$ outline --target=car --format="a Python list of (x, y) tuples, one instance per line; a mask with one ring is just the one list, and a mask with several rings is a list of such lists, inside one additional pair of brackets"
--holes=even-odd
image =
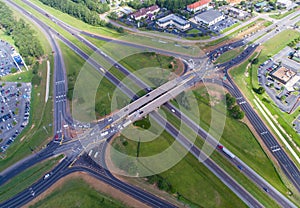
[(44, 176), (43, 180), (44, 178), (44, 180), (50, 177), (50, 173), (48, 173)]
[(175, 111), (172, 107), (171, 111), (174, 113), (175, 113)]
[(268, 193), (269, 192), (268, 188), (264, 187), (262, 188)]

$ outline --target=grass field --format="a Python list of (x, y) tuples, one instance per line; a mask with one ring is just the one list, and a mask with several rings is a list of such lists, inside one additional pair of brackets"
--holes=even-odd
[(79, 207), (92, 208), (96, 207), (111, 208), (116, 208), (127, 207), (122, 203), (104, 194), (99, 192), (93, 188), (82, 179), (76, 178), (74, 179), (70, 179), (64, 182), (63, 186), (54, 190), (50, 195), (33, 205), (29, 208), (37, 208), (41, 207), (46, 208), (58, 207), (62, 208), (71, 207)]
[[(81, 85), (84, 80), (89, 78), (83, 76), (92, 76), (88, 82), (91, 86), (85, 86), (88, 87), (82, 90), (84, 91), (76, 91), (75, 93), (81, 94), (86, 101), (91, 99), (95, 100), (95, 104), (99, 106), (96, 114), (98, 116), (103, 116), (109, 114), (111, 111), (111, 97), (116, 87), (110, 82), (105, 78), (100, 75), (100, 73), (95, 70), (92, 66), (87, 63), (64, 44), (60, 42), (60, 45), (64, 59), (64, 61), (66, 68), (66, 72), (68, 79), (68, 94), (69, 92), (72, 98), (73, 96), (75, 86), (76, 88), (75, 84)], [(82, 117), (85, 113), (89, 115), (95, 114), (95, 105), (91, 102), (87, 102), (81, 103), (83, 104), (78, 107), (82, 108)], [(83, 79), (77, 80), (79, 73)], [(72, 100), (75, 102), (77, 100)]]
[(27, 188), (37, 180), (41, 178), (44, 174), (48, 172), (57, 164), (59, 160), (63, 158), (63, 156), (62, 155), (55, 158), (39, 163), (17, 175), (9, 181), (0, 187), (0, 202), (7, 200), (18, 193)]
[[(176, 165), (170, 169), (160, 174), (160, 176), (166, 179), (174, 188), (179, 195), (189, 204), (194, 204), (194, 207), (246, 207), (228, 188), (223, 185), (221, 181), (214, 176), (210, 171), (195, 159), (192, 155), (189, 154)], [(160, 152), (170, 145), (174, 140), (168, 133), (164, 132), (158, 138), (153, 141), (145, 143), (141, 143), (139, 152), (141, 157), (151, 155)], [(113, 145), (116, 149), (129, 155), (136, 155), (138, 143), (131, 140), (127, 140), (128, 144), (125, 147), (122, 143), (125, 137), (121, 136), (114, 141)], [(114, 159), (114, 155), (112, 155), (112, 159)]]
[[(52, 110), (53, 104), (51, 98), (45, 105), (44, 100), (46, 84), (46, 61), (43, 61), (39, 66), (38, 70), (42, 79), (40, 86), (36, 87), (32, 87), (31, 100), (30, 118), (29, 123), (25, 129), (21, 133), (15, 141), (6, 152), (3, 159), (0, 162), (0, 170), (2, 170), (9, 166), (28, 155), (32, 153), (31, 148), (34, 152), (39, 150), (44, 144), (45, 146), (46, 139), (51, 138), (52, 134), (52, 124), (53, 118)], [(2, 81), (19, 82), (30, 82), (32, 77), (32, 70), (24, 71), (24, 72), (2, 77)], [(43, 48), (46, 54), (51, 54), (51, 49), (49, 44), (42, 34), (38, 29), (37, 26), (32, 23), (25, 18), (24, 18), (25, 22), (31, 26), (37, 33), (37, 36), (41, 42)], [(17, 18), (23, 17), (22, 15), (15, 11), (11, 8), (14, 12), (14, 16)], [(52, 55), (49, 55), (49, 59), (52, 67), (53, 63)], [(49, 96), (53, 95), (52, 94), (52, 84), (50, 84), (50, 91)], [(50, 83), (52, 83), (52, 75), (51, 79)], [(22, 141), (19, 139), (22, 138)]]
[[(123, 93), (118, 90), (105, 78), (104, 78), (89, 65), (84, 62), (82, 58), (81, 58), (66, 46), (62, 43), (60, 43), (65, 63), (67, 70), (69, 95), (73, 96), (75, 84), (77, 84), (77, 78), (81, 70), (86, 71), (90, 71), (95, 79), (101, 80), (101, 84), (93, 82), (100, 86), (96, 92), (91, 89), (90, 93), (87, 89), (84, 93), (95, 97), (95, 101), (97, 116), (103, 116), (108, 114), (116, 108), (110, 106), (112, 102), (117, 101), (118, 107), (119, 109), (130, 102), (130, 99), (126, 98)], [(137, 54), (130, 55), (119, 62), (130, 71), (135, 73), (135, 74), (151, 86), (157, 86), (168, 80), (170, 73), (174, 71), (179, 66), (177, 66), (174, 58), (151, 53), (135, 53)], [(124, 76), (117, 68), (113, 67), (108, 70), (119, 79), (134, 92), (138, 93), (140, 89), (136, 84)], [(90, 113), (95, 110), (90, 104), (92, 102), (85, 102), (86, 105), (81, 106)], [(116, 92), (118, 95), (115, 101), (113, 96)], [(175, 63), (170, 70), (169, 66), (172, 62)], [(98, 46), (102, 46), (102, 42), (100, 41)], [(102, 59), (101, 65), (105, 65)], [(90, 100), (87, 96), (84, 100)], [(92, 84), (91, 81), (90, 79), (88, 83)], [(96, 45), (98, 42), (94, 40)], [(91, 95), (92, 91), (95, 95)], [(110, 52), (106, 51), (104, 52), (108, 53)]]
[(288, 11), (282, 14), (283, 13), (281, 13), (270, 15), (269, 16), (274, 19), (281, 19), (296, 11), (295, 9)]
[(241, 48), (234, 49), (226, 52), (222, 54), (217, 58), (216, 63), (223, 63), (228, 61), (232, 59), (238, 55), (243, 51), (243, 48), (239, 47)]
[[(275, 169), (273, 165), (247, 126), (243, 123), (237, 120), (227, 117), (225, 124), (224, 129), (221, 133), (221, 138), (220, 142), (225, 145), (225, 146), (242, 160), (266, 179), (274, 186), (283, 193), (287, 192), (287, 188), (285, 186), (282, 182)], [(200, 119), (192, 116), (197, 114), (192, 112), (186, 114), (196, 122), (200, 124), (200, 126), (206, 130), (212, 130), (211, 134), (219, 135), (218, 129), (213, 129), (220, 127), (217, 125), (214, 127), (210, 122), (217, 123), (216, 118), (222, 118), (221, 113), (216, 109), (221, 108), (216, 105), (214, 109), (216, 108), (213, 115), (211, 108), (209, 104), (210, 101), (207, 92), (206, 88), (202, 87), (198, 89), (193, 91), (193, 93), (198, 101), (198, 106), (191, 106), (191, 109), (198, 107), (200, 115)], [(214, 91), (219, 90), (216, 87)], [(222, 105), (221, 101), (219, 105)]]

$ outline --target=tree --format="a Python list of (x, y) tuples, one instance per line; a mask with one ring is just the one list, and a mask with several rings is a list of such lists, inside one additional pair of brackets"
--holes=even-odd
[(234, 97), (233, 97), (228, 93), (224, 96), (226, 96), (226, 104), (228, 109), (231, 109), (234, 104), (235, 104), (236, 100)]
[(260, 59), (256, 58), (252, 60), (252, 64), (258, 64), (259, 60)]
[(284, 95), (280, 97), (281, 102), (282, 101), (285, 101), (286, 100), (286, 96)]
[(260, 87), (256, 89), (254, 88), (253, 90), (258, 94), (263, 94), (265, 91), (266, 90), (262, 87)]
[(117, 32), (122, 33), (124, 33), (124, 28), (122, 27), (118, 27)]

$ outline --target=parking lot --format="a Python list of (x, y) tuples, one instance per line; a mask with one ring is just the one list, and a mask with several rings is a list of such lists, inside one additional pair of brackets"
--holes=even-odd
[(227, 18), (211, 26), (209, 29), (215, 33), (218, 34), (220, 33), (225, 29), (232, 26), (234, 24), (238, 22), (238, 21), (230, 17)]
[(258, 80), (260, 85), (263, 86), (268, 94), (272, 99), (278, 107), (280, 109), (285, 112), (290, 112), (290, 111), (294, 106), (298, 98), (298, 94), (296, 90), (296, 92), (289, 92), (284, 85), (275, 79), (268, 75), (273, 71), (280, 66), (274, 62), (274, 61), (270, 59), (264, 63), (259, 67), (258, 74)]
[(12, 46), (8, 43), (2, 40), (0, 40), (0, 77), (7, 75), (11, 73), (11, 69), (13, 68), (17, 68), (11, 55), (15, 52), (15, 50), (13, 46)]
[(8, 82), (4, 83), (0, 83), (0, 145), (1, 147), (0, 152), (4, 152), (14, 141), (28, 123), (29, 118), (30, 114), (30, 107), (31, 87), (31, 83), (21, 83)]

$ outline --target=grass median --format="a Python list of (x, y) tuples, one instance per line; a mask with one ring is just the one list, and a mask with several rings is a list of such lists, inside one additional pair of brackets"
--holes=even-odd
[(55, 158), (47, 160), (37, 164), (30, 168), (17, 175), (0, 187), (0, 202), (3, 202), (14, 196), (30, 186), (31, 185), (36, 181), (41, 178), (44, 174), (48, 172), (57, 164), (59, 160), (63, 158), (63, 156), (62, 155)]
[(30, 208), (49, 207), (78, 207), (76, 206), (83, 207), (98, 207), (113, 208), (128, 207), (122, 203), (122, 202), (112, 198), (109, 196), (98, 191), (82, 179), (78, 178), (73, 178), (65, 181), (61, 187), (54, 189), (54, 191), (45, 198), (30, 206)]
[[(188, 206), (197, 207), (245, 207), (245, 204), (228, 188), (202, 164), (195, 158), (191, 154), (187, 154), (181, 161), (171, 168), (159, 174), (158, 177), (161, 177), (165, 183), (172, 187), (172, 199), (175, 197)], [(156, 154), (164, 150), (174, 142), (174, 138), (165, 131), (154, 140), (150, 142), (141, 142), (139, 146), (138, 142), (130, 140), (138, 138), (128, 138), (121, 136), (115, 139), (112, 146), (117, 150), (127, 155), (136, 156), (139, 151), (139, 157), (144, 157)], [(145, 180), (141, 181), (136, 178), (134, 183), (141, 185), (148, 190), (157, 194), (157, 190), (154, 189), (153, 185), (147, 184)], [(114, 155), (112, 154), (112, 160), (117, 166), (120, 165), (127, 171), (126, 164), (117, 164), (118, 162), (114, 160)]]

